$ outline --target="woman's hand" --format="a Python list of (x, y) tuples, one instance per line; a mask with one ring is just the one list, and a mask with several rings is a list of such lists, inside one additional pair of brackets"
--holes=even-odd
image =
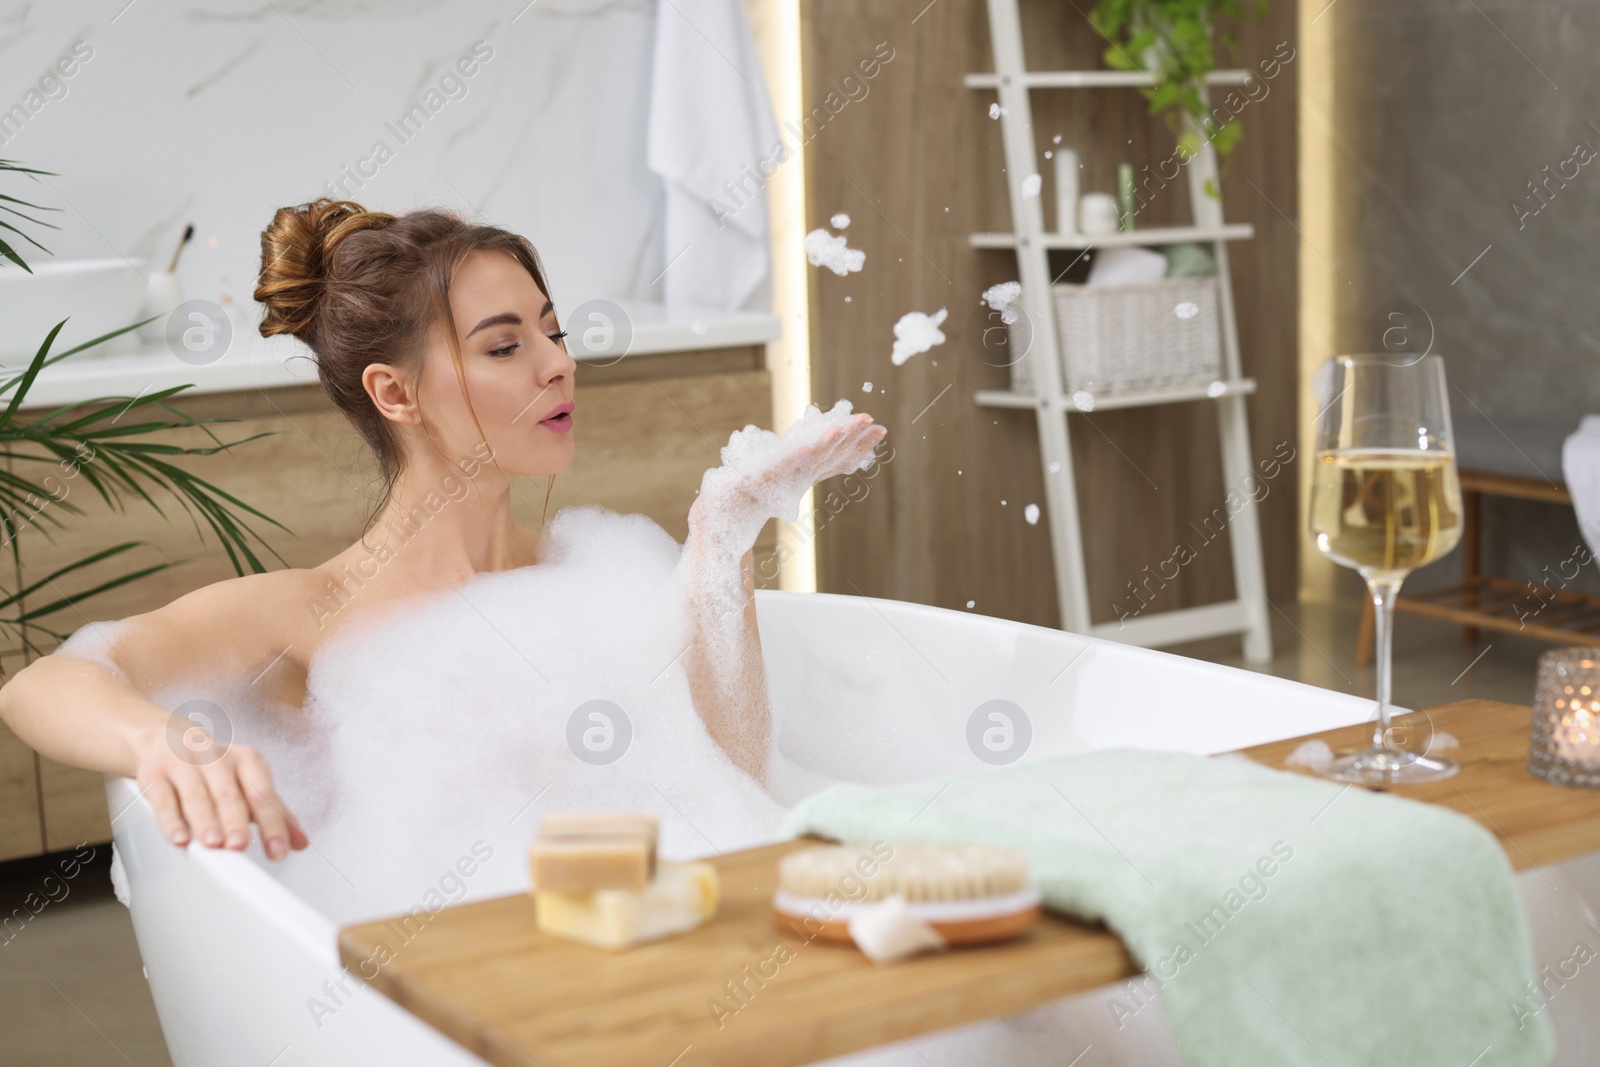
[[(806, 489), (824, 479), (857, 471), (888, 432), (874, 421), (869, 413), (854, 413), (845, 425), (831, 425), (818, 432), (806, 432), (804, 419), (777, 442), (787, 446), (753, 450), (756, 456), (736, 465), (729, 464), (707, 471), (688, 518), (691, 532), (714, 527), (742, 553), (749, 545), (744, 543), (746, 533), (751, 545), (763, 524), (773, 516), (793, 521), (797, 516), (799, 499)], [(733, 435), (757, 433), (776, 438), (770, 432), (751, 429)]]
[(193, 838), (206, 846), (242, 850), (248, 846), (252, 821), (259, 827), (265, 853), (273, 860), (282, 859), (290, 849), (304, 849), (310, 842), (276, 792), (265, 760), (258, 751), (243, 745), (221, 745), (200, 727), (174, 716), (170, 727), (141, 745), (135, 779), (153, 807), (162, 830), (175, 845), (185, 845)]

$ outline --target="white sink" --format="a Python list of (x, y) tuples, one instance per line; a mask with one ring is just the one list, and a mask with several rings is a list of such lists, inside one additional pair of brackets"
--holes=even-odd
[[(7, 260), (0, 260), (0, 360), (9, 369), (32, 358), (55, 323), (68, 320), (50, 349), (53, 354), (137, 321), (147, 289), (145, 259), (102, 258), (30, 262), (31, 274)], [(74, 360), (132, 352), (139, 343), (132, 331), (70, 358)]]

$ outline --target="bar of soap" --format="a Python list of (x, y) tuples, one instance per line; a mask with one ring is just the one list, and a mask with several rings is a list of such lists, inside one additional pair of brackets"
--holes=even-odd
[(585, 810), (581, 811), (551, 811), (541, 820), (539, 834), (544, 835), (569, 837), (590, 835), (641, 834), (648, 836), (653, 843), (657, 840), (659, 831), (659, 813), (649, 810)]
[(541, 889), (534, 892), (538, 929), (550, 935), (606, 949), (622, 949), (692, 930), (715, 915), (719, 898), (719, 883), (715, 869), (709, 862), (660, 862), (655, 876), (645, 889), (635, 891), (612, 889), (577, 892)]
[(574, 892), (604, 889), (644, 890), (655, 873), (659, 815), (650, 811), (576, 811), (550, 813), (543, 819), (530, 851), (533, 887), (540, 889)]
[(650, 883), (655, 851), (646, 837), (618, 837), (608, 838), (538, 838), (531, 849), (532, 883), (536, 889), (575, 892), (605, 889), (642, 890)]

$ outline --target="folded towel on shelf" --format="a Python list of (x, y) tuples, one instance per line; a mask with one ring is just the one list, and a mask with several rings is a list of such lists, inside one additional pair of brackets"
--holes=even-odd
[(771, 173), (790, 156), (787, 147), (779, 139), (761, 64), (740, 0), (682, 0), (658, 4), (646, 153), (648, 169), (662, 177), (665, 188), (663, 302), (718, 309), (766, 308), (770, 302), (768, 219), (765, 185)]
[(1214, 275), (1218, 273), (1217, 263), (1209, 253), (1199, 245), (1191, 242), (1185, 242), (1164, 246), (1160, 250), (1167, 260), (1166, 277), (1189, 277)]
[(1166, 276), (1168, 260), (1160, 253), (1134, 246), (1118, 246), (1098, 250), (1094, 253), (1092, 265), (1086, 283), (1091, 286), (1140, 284), (1158, 281)]
[(1493, 835), (1470, 819), (1444, 808), (1260, 766), (1242, 756), (1204, 757), (1180, 753), (1109, 749), (886, 788), (836, 785), (803, 801), (791, 814), (787, 829), (854, 842), (943, 840), (1014, 845), (1028, 852), (1032, 877), (1050, 909), (1115, 930), (1159, 990), (1175, 1036), (1189, 1067), (1323, 1067), (1329, 1064), (1405, 1064), (1409, 1067), (1534, 1067), (1548, 1061), (1555, 1046), (1548, 1021), (1530, 995), (1534, 972), (1527, 924), (1508, 859)]
[(1576, 432), (1565, 439), (1562, 451), (1563, 478), (1571, 495), (1580, 529), (1594, 555), (1600, 558), (1600, 415), (1588, 415), (1582, 419)]

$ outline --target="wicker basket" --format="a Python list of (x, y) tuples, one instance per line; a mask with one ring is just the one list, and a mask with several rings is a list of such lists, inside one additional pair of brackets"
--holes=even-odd
[[(1146, 387), (1179, 381), (1217, 379), (1221, 368), (1217, 278), (1213, 276), (1171, 278), (1144, 284), (1114, 286), (1052, 285), (1063, 366), (1063, 384), (1066, 392), (1086, 391), (1093, 394)], [(1032, 358), (1026, 356), (1011, 365), (1011, 386), (1016, 392), (1034, 392)]]

